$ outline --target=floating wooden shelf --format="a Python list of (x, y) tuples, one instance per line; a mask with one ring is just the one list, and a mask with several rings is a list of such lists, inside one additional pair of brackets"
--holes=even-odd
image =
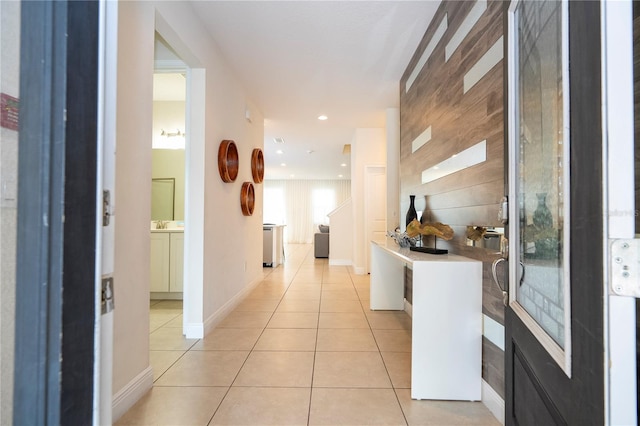
[(263, 182), (264, 176), (264, 158), (262, 150), (258, 148), (252, 150), (251, 167), (252, 175), (254, 183), (259, 183)]
[(225, 182), (234, 182), (238, 175), (239, 161), (238, 151), (234, 141), (232, 140), (223, 140), (219, 146), (218, 157), (218, 166), (221, 178)]
[(255, 200), (254, 185), (250, 182), (243, 182), (241, 189), (241, 195), (240, 199), (242, 212), (244, 216), (251, 216), (254, 210)]

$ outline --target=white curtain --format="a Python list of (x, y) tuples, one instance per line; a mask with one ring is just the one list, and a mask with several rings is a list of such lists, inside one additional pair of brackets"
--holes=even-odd
[(287, 243), (311, 243), (314, 233), (318, 232), (318, 224), (329, 224), (326, 215), (351, 197), (351, 180), (264, 180), (263, 223), (286, 224), (284, 235)]

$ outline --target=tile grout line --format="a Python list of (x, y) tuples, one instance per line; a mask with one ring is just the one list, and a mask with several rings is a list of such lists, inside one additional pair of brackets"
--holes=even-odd
[[(369, 327), (369, 329), (376, 343), (376, 347), (378, 348), (378, 354), (381, 360), (388, 378), (390, 385), (403, 417), (406, 425), (410, 424), (409, 423), (404, 410), (401, 403), (396, 389), (394, 385), (386, 363), (382, 354), (378, 341), (374, 332), (369, 318), (363, 308), (362, 308), (365, 318)], [(361, 307), (362, 307), (362, 301), (360, 294), (356, 291)], [(349, 275), (353, 284), (353, 279), (351, 273)], [(354, 286), (355, 289), (355, 283)]]
[[(227, 389), (227, 390), (214, 411), (207, 425), (211, 425), (211, 423), (234, 385), (237, 379), (252, 353), (255, 351), (255, 347), (267, 328), (269, 323), (272, 319), (290, 287), (295, 277), (299, 273), (300, 267), (299, 265), (296, 272), (286, 286), (285, 291), (280, 298), (278, 303), (271, 313), (271, 315), (266, 323), (262, 328), (260, 334), (247, 354), (247, 355)], [(263, 285), (266, 278), (272, 274), (276, 268), (268, 273), (263, 279), (260, 285)], [(305, 262), (303, 260), (300, 265)], [(243, 386), (235, 386), (239, 388)]]
[[(315, 367), (316, 363), (317, 355), (319, 332), (320, 314), (322, 307), (322, 291), (324, 283), (324, 265), (323, 263), (322, 273), (320, 281), (320, 298), (318, 308), (318, 315), (316, 321), (316, 336), (314, 349), (313, 356), (311, 376), (310, 390), (309, 395), (309, 402), (307, 416), (307, 426), (310, 424), (314, 387)], [(309, 255), (310, 251), (306, 254)]]

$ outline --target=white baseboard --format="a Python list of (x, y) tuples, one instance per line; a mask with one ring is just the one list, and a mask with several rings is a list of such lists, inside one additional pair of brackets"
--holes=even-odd
[(112, 407), (112, 420), (114, 423), (123, 415), (139, 400), (153, 387), (153, 372), (151, 366), (149, 366), (139, 374), (119, 391), (113, 396)]
[(254, 280), (240, 292), (237, 294), (205, 320), (203, 326), (203, 336), (211, 332), (215, 327), (218, 324), (232, 311), (246, 298), (249, 293), (257, 287), (261, 280)]
[(352, 265), (352, 261), (349, 259), (332, 259), (330, 256), (329, 261), (329, 265), (332, 266), (350, 266)]
[(500, 422), (503, 426), (505, 423), (505, 402), (495, 390), (484, 380), (482, 380), (482, 402), (489, 410)]
[(411, 318), (412, 316), (412, 304), (407, 301), (407, 299), (404, 299), (404, 310)]
[(184, 326), (183, 333), (187, 339), (199, 339), (203, 338), (205, 334), (204, 331), (204, 323), (189, 323)]

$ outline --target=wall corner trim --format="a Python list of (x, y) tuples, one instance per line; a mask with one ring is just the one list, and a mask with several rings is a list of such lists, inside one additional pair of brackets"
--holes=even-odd
[(121, 417), (139, 400), (153, 387), (153, 371), (150, 365), (148, 367), (135, 377), (113, 396), (112, 405), (112, 418), (115, 423)]
[(354, 273), (357, 275), (365, 275), (365, 268), (361, 266), (353, 266)]

